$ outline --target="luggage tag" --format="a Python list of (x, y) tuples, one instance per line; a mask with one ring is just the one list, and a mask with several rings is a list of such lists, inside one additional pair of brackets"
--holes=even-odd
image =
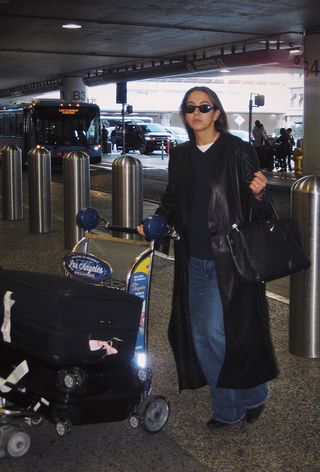
[(7, 291), (4, 296), (3, 305), (4, 303), (4, 312), (3, 323), (1, 327), (1, 331), (3, 336), (3, 341), (9, 343), (11, 343), (11, 307), (15, 304), (15, 300), (10, 297), (14, 293), (10, 291)]
[(18, 383), (29, 371), (28, 365), (26, 360), (24, 360), (14, 369), (6, 379), (4, 379), (0, 377), (0, 392), (5, 393), (9, 393), (12, 389), (11, 385), (17, 385)]

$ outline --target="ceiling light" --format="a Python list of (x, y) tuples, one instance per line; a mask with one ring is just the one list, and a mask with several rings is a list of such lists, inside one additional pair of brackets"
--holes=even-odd
[(223, 68), (225, 69), (220, 69), (219, 72), (222, 73), (230, 73), (230, 71), (231, 70), (227, 69)]
[(78, 29), (82, 28), (82, 26), (78, 24), (68, 23), (70, 24), (66, 24), (62, 25), (62, 28), (71, 29)]
[(276, 44), (284, 43), (284, 41), (282, 40), (261, 40), (260, 43), (264, 44), (268, 43), (273, 45)]

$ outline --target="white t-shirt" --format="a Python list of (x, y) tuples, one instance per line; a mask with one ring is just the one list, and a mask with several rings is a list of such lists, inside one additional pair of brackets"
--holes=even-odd
[(205, 152), (215, 143), (213, 142), (211, 142), (211, 143), (203, 145), (197, 145), (198, 149), (202, 152), (204, 153)]

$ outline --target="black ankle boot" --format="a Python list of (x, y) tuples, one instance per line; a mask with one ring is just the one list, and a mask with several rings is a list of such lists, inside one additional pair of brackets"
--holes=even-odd
[(250, 423), (258, 420), (260, 416), (265, 408), (265, 404), (263, 404), (255, 408), (249, 409), (247, 409), (246, 416), (246, 421)]

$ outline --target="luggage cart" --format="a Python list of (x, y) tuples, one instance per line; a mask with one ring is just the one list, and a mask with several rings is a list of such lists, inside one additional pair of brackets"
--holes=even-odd
[[(100, 218), (96, 210), (90, 208), (79, 212), (78, 221), (85, 229), (85, 235), (64, 260), (63, 265), (66, 277), (14, 271), (2, 271), (0, 278), (0, 294), (4, 297), (11, 293), (9, 302), (4, 303), (3, 315), (0, 320), (0, 456), (18, 457), (24, 455), (30, 447), (30, 438), (26, 425), (38, 426), (46, 419), (55, 424), (57, 434), (62, 436), (71, 431), (72, 425), (127, 420), (133, 429), (141, 426), (149, 433), (156, 433), (164, 427), (170, 414), (169, 404), (163, 395), (151, 394), (152, 380), (152, 371), (148, 361), (148, 318), (150, 287), (155, 246), (154, 241), (143, 241), (135, 229), (110, 225)], [(130, 326), (128, 333), (124, 327), (119, 336), (114, 329), (109, 337), (101, 334), (99, 330), (89, 336), (89, 348), (80, 343), (75, 351), (64, 346), (64, 342), (60, 340), (59, 348), (37, 351), (29, 347), (18, 334), (18, 322), (12, 323), (9, 330), (8, 322), (19, 319), (19, 306), (25, 303), (26, 293), (33, 301), (32, 286), (36, 291), (40, 287), (48, 298), (54, 290), (54, 296), (67, 294), (61, 306), (66, 306), (66, 298), (71, 309), (73, 296), (79, 311), (86, 302), (83, 297), (93, 300), (101, 299), (101, 305), (112, 295), (113, 303), (126, 303), (128, 307), (122, 316), (122, 325), (127, 324), (126, 315)], [(178, 235), (159, 218), (155, 217), (154, 234), (178, 240)], [(104, 324), (100, 331), (108, 332), (108, 325), (117, 327), (117, 312), (114, 316), (98, 317), (99, 323)], [(69, 347), (68, 327), (63, 333)], [(23, 292), (23, 285), (28, 285), (28, 291)], [(19, 300), (20, 286), (22, 292), (20, 305)], [(126, 313), (134, 310), (135, 314)]]

